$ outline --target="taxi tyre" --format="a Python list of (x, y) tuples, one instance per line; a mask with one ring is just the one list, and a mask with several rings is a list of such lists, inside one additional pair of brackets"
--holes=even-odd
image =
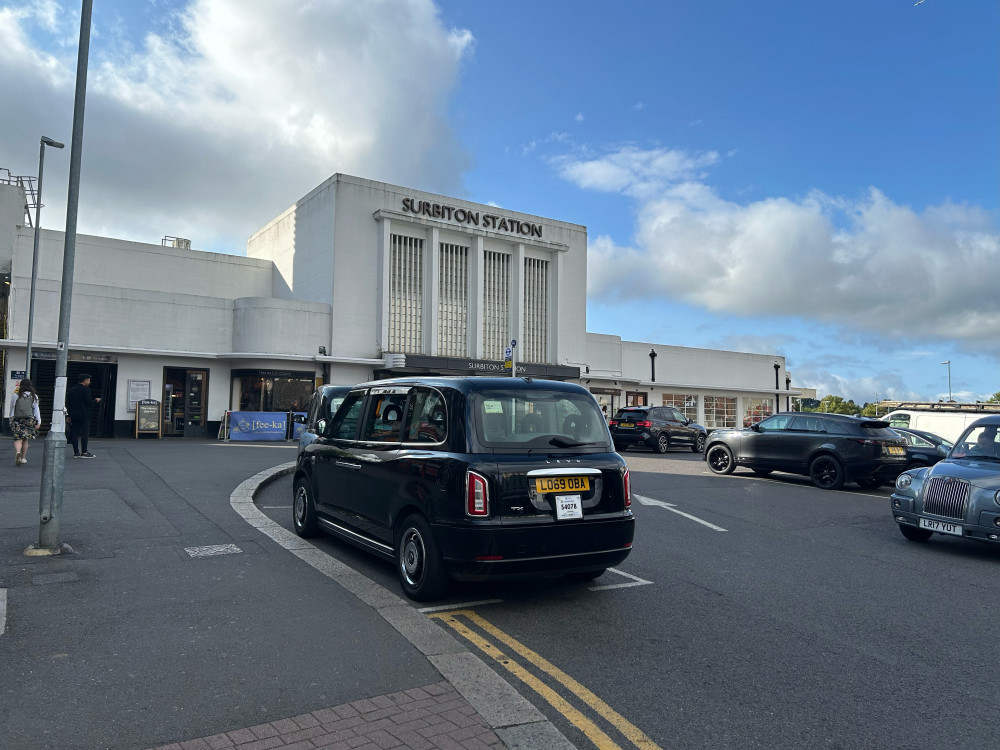
[(316, 536), (319, 532), (316, 516), (315, 504), (308, 480), (304, 478), (296, 480), (293, 502), (293, 526), (297, 535), (304, 538)]
[(669, 437), (666, 434), (660, 433), (657, 438), (654, 449), (657, 453), (664, 454), (668, 452), (670, 445)]
[(691, 447), (692, 452), (698, 453), (702, 453), (705, 449), (706, 437), (705, 435), (698, 435)]
[(398, 577), (405, 594), (414, 601), (429, 601), (442, 597), (447, 591), (450, 584), (450, 577), (444, 567), (437, 544), (433, 537), (427, 521), (420, 514), (412, 514), (406, 518), (400, 526), (396, 539), (396, 568)]
[(932, 531), (925, 529), (902, 524), (898, 524), (899, 529), (903, 536), (910, 541), (925, 543), (934, 535)]
[(842, 463), (835, 457), (828, 454), (821, 454), (812, 460), (809, 469), (809, 476), (814, 486), (826, 490), (838, 490), (842, 488), (845, 482), (845, 473)]
[(724, 475), (731, 474), (735, 469), (735, 463), (733, 455), (730, 449), (725, 445), (720, 443), (710, 447), (706, 455), (706, 460), (711, 471), (717, 474)]

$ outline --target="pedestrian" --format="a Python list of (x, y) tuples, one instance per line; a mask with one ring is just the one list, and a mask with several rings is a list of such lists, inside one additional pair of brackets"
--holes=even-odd
[(66, 409), (70, 427), (68, 439), (72, 445), (74, 453), (73, 458), (96, 458), (88, 449), (88, 443), (90, 428), (90, 417), (93, 404), (100, 402), (100, 398), (94, 398), (90, 392), (91, 375), (81, 373), (78, 377), (78, 384), (69, 389), (66, 396)]
[(22, 378), (19, 382), (18, 388), (11, 406), (10, 417), (10, 423), (14, 438), (15, 456), (15, 466), (19, 466), (27, 463), (26, 457), (29, 441), (37, 437), (37, 428), (41, 425), (38, 395), (29, 378)]

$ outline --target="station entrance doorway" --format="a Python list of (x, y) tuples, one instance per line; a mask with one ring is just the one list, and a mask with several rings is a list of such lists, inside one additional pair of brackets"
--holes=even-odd
[(208, 369), (171, 368), (165, 366), (163, 380), (164, 385), (163, 400), (163, 436), (207, 438)]

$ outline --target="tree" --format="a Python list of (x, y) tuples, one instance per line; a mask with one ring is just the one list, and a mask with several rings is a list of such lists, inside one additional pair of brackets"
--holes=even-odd
[(989, 399), (987, 399), (986, 403), (1000, 403), (1000, 390), (992, 395)]
[(866, 402), (864, 406), (861, 410), (860, 415), (866, 417), (878, 417), (878, 404), (874, 402)]
[(816, 411), (823, 412), (852, 415), (856, 416), (861, 414), (862, 409), (851, 400), (845, 401), (843, 397), (830, 394), (823, 397), (820, 401), (820, 406)]

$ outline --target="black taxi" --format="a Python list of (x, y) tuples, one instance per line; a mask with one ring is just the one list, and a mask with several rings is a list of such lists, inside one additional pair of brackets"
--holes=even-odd
[(452, 578), (460, 580), (537, 575), (563, 575), (590, 581), (629, 556), (634, 534), (628, 467), (614, 449), (606, 423), (593, 395), (579, 385), (526, 378), (476, 378), (416, 377), (374, 381), (354, 386), (330, 421), (317, 424), (317, 438), (299, 453), (293, 477), (293, 519), (295, 531), (304, 538), (325, 531), (393, 562), (405, 594), (420, 602), (443, 596)]

